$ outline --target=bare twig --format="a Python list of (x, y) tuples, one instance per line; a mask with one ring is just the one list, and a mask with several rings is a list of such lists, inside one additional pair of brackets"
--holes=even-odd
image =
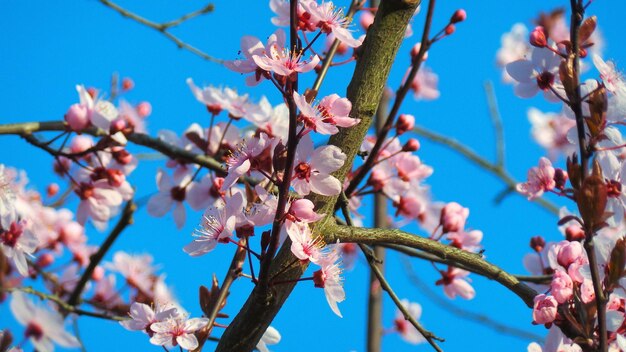
[(12, 288), (1, 288), (2, 291), (11, 292), (15, 291), (19, 291), (30, 294), (34, 295), (44, 300), (48, 300), (53, 302), (59, 305), (60, 309), (66, 312), (75, 314), (83, 316), (87, 316), (101, 319), (117, 321), (122, 321), (126, 319), (125, 317), (87, 311), (78, 308), (65, 302), (63, 299), (55, 295), (47, 294), (36, 290), (31, 287), (16, 287)]
[(505, 165), (505, 143), (502, 119), (499, 111), (497, 99), (494, 91), (492, 82), (487, 80), (484, 84), (485, 93), (486, 93), (489, 112), (494, 130), (495, 135), (496, 157), (496, 161), (495, 165), (503, 169)]
[[(510, 190), (514, 190), (518, 182), (502, 167), (485, 159), (465, 145), (451, 138), (419, 126), (415, 126), (413, 132), (433, 142), (437, 143), (455, 151), (478, 166), (489, 172), (503, 181)], [(558, 215), (559, 211), (557, 206), (550, 202), (542, 198), (537, 198), (535, 202), (554, 215)]]
[(405, 271), (411, 282), (416, 286), (433, 302), (448, 312), (455, 315), (460, 318), (478, 323), (482, 326), (490, 328), (500, 333), (507, 334), (524, 340), (541, 341), (543, 337), (530, 332), (507, 325), (494, 320), (486, 315), (473, 312), (467, 310), (459, 307), (437, 294), (425, 283), (421, 280), (415, 272), (408, 258), (404, 257), (402, 261)]
[[(382, 289), (386, 291), (389, 296), (397, 307), (402, 313), (405, 319), (410, 322), (435, 350), (440, 352), (442, 351), (435, 341), (444, 341), (444, 339), (438, 337), (426, 329), (408, 312), (406, 307), (402, 303), (378, 266), (374, 258), (371, 254), (371, 250), (366, 249), (366, 245), (362, 243), (358, 243), (359, 247), (365, 255), (371, 270), (376, 277)], [(344, 192), (339, 202), (341, 203), (340, 207), (348, 227), (352, 227), (353, 225), (350, 213), (347, 204), (347, 198)]]
[(99, 264), (120, 234), (127, 226), (133, 222), (133, 214), (136, 207), (133, 201), (131, 200), (127, 202), (127, 203), (118, 222), (95, 254), (90, 257), (90, 261), (88, 266), (83, 273), (67, 301), (67, 305), (75, 306), (79, 301), (82, 292), (85, 286), (92, 276), (94, 270)]
[(223, 60), (212, 57), (199, 49), (183, 41), (168, 31), (169, 28), (176, 26), (187, 20), (212, 11), (214, 6), (211, 4), (207, 5), (201, 9), (183, 16), (175, 20), (163, 23), (156, 23), (134, 13), (129, 11), (122, 7), (108, 0), (97, 0), (101, 3), (117, 12), (124, 17), (131, 19), (143, 25), (153, 29), (163, 34), (167, 38), (176, 44), (178, 48), (186, 50), (200, 57), (205, 60), (221, 64)]

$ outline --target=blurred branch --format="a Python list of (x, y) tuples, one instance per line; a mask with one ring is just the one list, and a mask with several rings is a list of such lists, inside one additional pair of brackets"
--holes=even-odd
[(481, 325), (492, 329), (501, 333), (513, 336), (524, 340), (541, 341), (545, 337), (498, 322), (485, 315), (472, 312), (459, 307), (437, 294), (425, 283), (419, 278), (409, 260), (405, 257), (401, 258), (406, 273), (412, 283), (417, 287), (433, 302), (448, 312), (455, 315), (460, 318), (475, 322)]
[(116, 225), (107, 237), (96, 253), (91, 256), (89, 264), (83, 273), (67, 301), (67, 305), (74, 306), (78, 303), (81, 294), (87, 283), (91, 278), (94, 271), (123, 230), (130, 224), (133, 222), (133, 214), (136, 208), (135, 203), (131, 200), (129, 200), (124, 208), (121, 216)]
[[(479, 155), (470, 148), (454, 139), (419, 126), (414, 126), (413, 132), (431, 141), (444, 146), (456, 152), (483, 169), (491, 173), (505, 183), (508, 189), (503, 192), (514, 192), (517, 182), (502, 166), (491, 162)], [(538, 198), (534, 201), (542, 207), (554, 215), (558, 215), (558, 207), (548, 200), (542, 198)]]
[(341, 225), (327, 225), (323, 230), (324, 239), (326, 243), (345, 242), (361, 243), (371, 245), (401, 245), (427, 252), (437, 257), (451, 261), (465, 268), (470, 271), (494, 280), (507, 288), (523, 300), (529, 307), (533, 307), (533, 300), (537, 293), (534, 289), (526, 285), (512, 275), (495, 265), (484, 260), (481, 254), (472, 253), (426, 238), (418, 236), (396, 229), (380, 229), (358, 228)]
[(153, 29), (163, 34), (167, 38), (176, 44), (178, 48), (186, 50), (200, 57), (205, 60), (221, 64), (223, 60), (212, 57), (199, 49), (183, 41), (168, 31), (172, 27), (177, 26), (186, 21), (193, 18), (213, 11), (214, 7), (211, 3), (198, 10), (182, 16), (178, 19), (162, 23), (156, 23), (134, 13), (129, 11), (122, 7), (108, 0), (97, 0), (101, 3), (117, 12), (124, 17), (128, 18), (145, 26)]
[[(372, 254), (372, 251), (365, 244), (359, 243), (359, 247), (366, 257), (371, 270), (380, 284), (383, 290), (385, 290), (396, 306), (404, 316), (405, 320), (409, 321), (414, 328), (421, 334), (436, 351), (442, 352), (441, 348), (436, 344), (435, 340), (443, 342), (444, 340), (436, 336), (432, 333), (424, 328), (408, 311), (389, 284), (380, 268), (379, 267), (377, 261)], [(348, 207), (348, 200), (345, 194), (343, 192), (339, 201), (341, 210), (348, 227), (352, 227), (353, 225), (350, 213)], [(375, 348), (379, 348), (381, 346), (372, 346)]]
[(497, 99), (494, 91), (492, 81), (485, 81), (484, 86), (490, 115), (495, 134), (496, 150), (496, 161), (495, 165), (503, 169), (505, 165), (505, 143), (503, 127), (501, 116), (498, 107)]
[(101, 319), (117, 321), (122, 321), (128, 319), (125, 317), (117, 316), (93, 312), (83, 310), (76, 307), (67, 303), (61, 298), (55, 295), (47, 294), (36, 290), (31, 287), (15, 287), (13, 288), (2, 288), (2, 291), (9, 292), (19, 291), (37, 296), (38, 297), (43, 300), (48, 300), (53, 302), (59, 305), (60, 309), (66, 312), (75, 314), (83, 316), (87, 316)]

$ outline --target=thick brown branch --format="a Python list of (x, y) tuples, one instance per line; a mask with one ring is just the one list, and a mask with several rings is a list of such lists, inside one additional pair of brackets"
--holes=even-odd
[(324, 238), (328, 243), (343, 242), (350, 242), (374, 245), (392, 244), (405, 246), (424, 251), (443, 259), (447, 259), (459, 264), (473, 272), (492, 279), (506, 287), (522, 299), (528, 307), (533, 307), (533, 300), (537, 292), (523, 283), (512, 275), (483, 259), (481, 255), (461, 250), (430, 239), (418, 236), (396, 229), (377, 229), (357, 228), (341, 225), (329, 226), (323, 229)]
[[(348, 156), (344, 165), (333, 175), (342, 182), (351, 168), (355, 156), (363, 140), (375, 113), (393, 62), (409, 21), (420, 1), (404, 1), (394, 0), (383, 2), (363, 44), (363, 53), (357, 62), (354, 75), (348, 88), (347, 96), (353, 105), (350, 116), (361, 119), (360, 124), (348, 129), (344, 129), (330, 138), (330, 144), (337, 146)], [(240, 311), (223, 334), (216, 351), (249, 351), (253, 349), (295, 286), (295, 282), (273, 287), (273, 294), (269, 297), (255, 289)], [(289, 248), (291, 242), (287, 239), (274, 259), (270, 271), (270, 278), (279, 272), (281, 280), (294, 280), (300, 277), (306, 268), (306, 265), (294, 265), (284, 269), (295, 260)], [(326, 197), (312, 197), (317, 213), (324, 213), (328, 215), (315, 225), (322, 229), (327, 223), (334, 224), (333, 211), (338, 196)]]

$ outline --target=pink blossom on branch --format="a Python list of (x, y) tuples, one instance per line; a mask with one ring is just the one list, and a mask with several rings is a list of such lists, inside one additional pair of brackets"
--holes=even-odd
[(555, 188), (556, 184), (554, 178), (555, 174), (555, 170), (548, 158), (542, 157), (539, 162), (539, 167), (532, 167), (528, 172), (528, 177), (527, 182), (518, 184), (517, 187), (517, 191), (528, 196), (528, 199), (531, 200), (541, 196), (545, 191), (549, 191)]
[(313, 151), (313, 141), (306, 135), (300, 142), (297, 149), (291, 183), (296, 192), (301, 195), (307, 195), (312, 192), (327, 196), (339, 194), (341, 191), (341, 184), (331, 173), (339, 169), (344, 163), (346, 156), (338, 147), (330, 145), (319, 147)]
[[(406, 342), (413, 344), (418, 344), (426, 342), (426, 339), (421, 334), (404, 316), (402, 312), (398, 308), (394, 321), (394, 328)], [(422, 308), (420, 304), (404, 299), (401, 302), (403, 307), (405, 308), (411, 317), (418, 321), (422, 313)]]
[(304, 132), (313, 131), (325, 135), (332, 135), (339, 132), (338, 127), (348, 128), (358, 124), (361, 120), (352, 118), (349, 116), (352, 106), (351, 102), (346, 98), (341, 98), (336, 94), (324, 97), (315, 107), (306, 101), (306, 97), (295, 92), (293, 95), (294, 100), (300, 111), (298, 118), (304, 125), (305, 129)]
[(338, 39), (345, 44), (354, 48), (359, 47), (362, 43), (362, 41), (354, 38), (350, 30), (346, 28), (351, 21), (352, 20), (344, 16), (342, 9), (337, 9), (333, 3), (329, 1), (323, 1), (320, 5), (315, 1), (305, 1), (302, 4), (306, 12), (310, 17), (309, 21), (319, 28), (323, 32), (327, 34), (332, 33)]

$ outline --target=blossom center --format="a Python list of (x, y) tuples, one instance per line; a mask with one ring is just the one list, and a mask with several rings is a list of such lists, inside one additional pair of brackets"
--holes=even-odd
[(44, 333), (43, 330), (40, 325), (39, 325), (34, 322), (29, 322), (24, 333), (26, 337), (31, 337), (37, 340), (41, 339), (42, 338)]
[(309, 164), (307, 163), (302, 162), (296, 166), (294, 172), (294, 176), (298, 178), (299, 179), (304, 179), (307, 181), (309, 181), (311, 174), (311, 168)]
[(547, 71), (543, 71), (536, 77), (537, 83), (540, 89), (545, 90), (549, 89), (552, 84), (553, 84), (554, 80), (554, 74), (551, 74), (553, 73)]
[(622, 186), (620, 182), (613, 180), (609, 180), (606, 185), (607, 191), (607, 195), (610, 197), (616, 198), (620, 196), (622, 192)]
[(6, 246), (11, 247), (15, 247), (19, 238), (23, 232), (22, 228), (18, 223), (12, 222), (10, 226), (9, 230), (0, 233), (0, 243)]
[(176, 186), (172, 188), (170, 192), (171, 196), (172, 199), (179, 202), (183, 202), (185, 200), (186, 190), (185, 188), (178, 186)]

